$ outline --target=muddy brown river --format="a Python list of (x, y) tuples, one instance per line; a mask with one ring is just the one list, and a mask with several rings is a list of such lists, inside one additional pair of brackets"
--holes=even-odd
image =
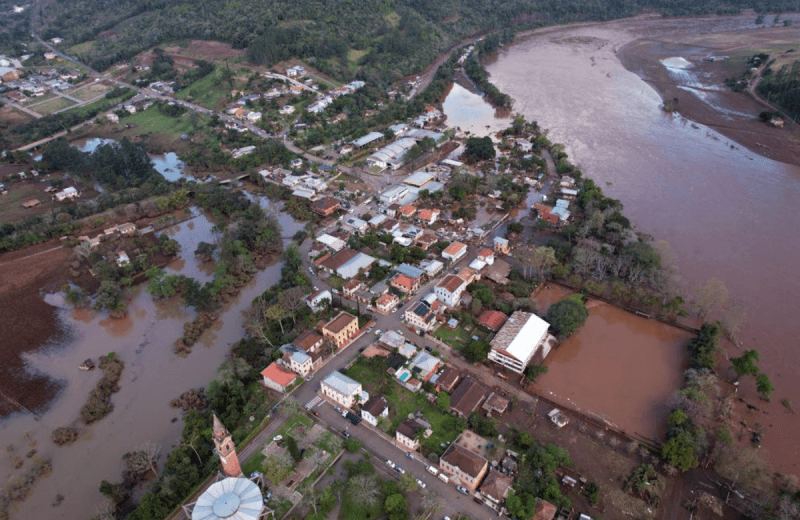
[[(712, 277), (722, 278), (734, 299), (744, 305), (747, 315), (740, 335), (744, 347), (760, 350), (762, 370), (772, 378), (776, 391), (770, 404), (758, 403), (752, 383), (744, 383), (741, 393), (766, 410), (748, 421), (759, 421), (767, 428), (763, 448), (776, 470), (800, 475), (799, 419), (779, 405), (781, 398), (796, 399), (800, 392), (800, 363), (796, 350), (800, 333), (800, 276), (800, 242), (797, 238), (800, 227), (800, 169), (759, 156), (714, 131), (676, 115), (665, 114), (660, 108), (661, 99), (653, 88), (623, 67), (616, 54), (620, 47), (636, 39), (689, 30), (710, 32), (747, 27), (754, 22), (752, 16), (672, 20), (641, 19), (552, 29), (520, 38), (514, 45), (502, 50), (488, 69), (496, 86), (514, 98), (514, 110), (550, 130), (550, 140), (564, 144), (571, 159), (610, 196), (620, 199), (639, 230), (671, 243), (678, 256), (678, 264), (688, 289)], [(473, 129), (493, 123), (472, 121)], [(741, 350), (733, 348), (730, 355), (739, 355)]]
[[(13, 445), (17, 454), (24, 454), (34, 446), (41, 455), (52, 458), (53, 474), (37, 484), (28, 499), (12, 510), (12, 519), (83, 519), (95, 514), (102, 497), (97, 488), (101, 480), (120, 481), (123, 455), (146, 442), (152, 442), (162, 446), (163, 460), (171, 447), (179, 438), (183, 425), (179, 410), (169, 407), (169, 401), (187, 389), (207, 385), (226, 356), (231, 345), (243, 336), (243, 314), (254, 297), (279, 280), (281, 264), (277, 263), (260, 272), (223, 311), (215, 327), (206, 333), (187, 358), (179, 358), (173, 352), (173, 342), (182, 335), (183, 323), (195, 317), (193, 311), (184, 307), (181, 300), (155, 301), (139, 286), (131, 298), (127, 318), (116, 320), (92, 310), (67, 309), (59, 295), (48, 295), (47, 302), (62, 308), (58, 313), (69, 335), (66, 339), (25, 355), (27, 367), (62, 383), (62, 389), (48, 409), (39, 418), (20, 413), (4, 419), (0, 426), (4, 446)], [(109, 416), (93, 425), (84, 428), (81, 437), (73, 446), (58, 448), (50, 441), (50, 434), (55, 427), (79, 424), (80, 409), (101, 375), (101, 371), (81, 372), (77, 366), (86, 358), (96, 359), (113, 350), (125, 361), (119, 392), (112, 397), (115, 409)], [(183, 246), (180, 255), (166, 270), (183, 273), (204, 282), (213, 276), (207, 265), (198, 263), (193, 253), (199, 241), (214, 242), (213, 223), (193, 208), (194, 218), (165, 230)], [(0, 465), (0, 478), (3, 482), (20, 473), (11, 466), (13, 454), (6, 454)], [(286, 215), (278, 213), (284, 236), (290, 236), (303, 227)], [(58, 493), (66, 498), (57, 508), (50, 505)], [(270, 208), (269, 201), (263, 200), (261, 205)]]

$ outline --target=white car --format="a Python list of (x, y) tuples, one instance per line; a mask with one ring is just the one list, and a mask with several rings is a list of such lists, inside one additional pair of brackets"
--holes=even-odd
[(425, 489), (426, 488), (426, 484), (419, 479), (416, 479), (416, 481), (418, 485), (421, 489)]
[(398, 309), (397, 308), (393, 308), (391, 311), (392, 313), (396, 313)]
[(396, 465), (395, 463), (388, 459), (387, 459), (385, 463), (387, 463), (385, 464), (393, 469), (395, 469)]

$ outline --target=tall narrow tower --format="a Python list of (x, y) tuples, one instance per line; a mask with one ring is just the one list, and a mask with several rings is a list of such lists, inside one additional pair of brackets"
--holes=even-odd
[(213, 429), (212, 438), (214, 442), (216, 451), (218, 454), (221, 462), (223, 474), (227, 477), (240, 477), (242, 473), (231, 435), (214, 413), (213, 418)]

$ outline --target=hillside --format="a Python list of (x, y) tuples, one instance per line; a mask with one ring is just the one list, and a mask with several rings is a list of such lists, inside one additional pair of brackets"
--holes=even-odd
[(41, 9), (42, 37), (64, 37), (74, 54), (102, 70), (115, 62), (129, 59), (140, 51), (167, 41), (197, 39), (225, 41), (240, 49), (248, 48), (248, 58), (255, 63), (271, 64), (289, 57), (315, 58), (315, 68), (343, 79), (365, 70), (369, 79), (389, 81), (419, 71), (456, 40), (483, 30), (505, 26), (526, 26), (584, 20), (602, 20), (633, 15), (650, 8), (669, 15), (736, 12), (743, 8), (756, 6), (775, 11), (795, 7), (792, 0), (711, 0), (699, 3), (689, 0), (616, 0), (610, 1), (572, 0), (240, 0), (223, 2), (218, 0), (114, 0), (53, 0)]

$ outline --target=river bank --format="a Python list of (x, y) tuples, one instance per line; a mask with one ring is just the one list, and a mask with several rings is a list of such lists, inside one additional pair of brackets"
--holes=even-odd
[[(773, 111), (772, 107), (744, 92), (736, 93), (724, 84), (726, 77), (737, 77), (749, 67), (743, 54), (757, 51), (765, 38), (784, 40), (788, 48), (797, 47), (788, 44), (800, 40), (800, 26), (746, 30), (716, 34), (713, 41), (705, 41), (692, 34), (667, 35), (663, 38), (638, 39), (621, 47), (618, 52), (618, 57), (627, 70), (635, 73), (656, 90), (666, 104), (677, 99), (676, 112), (691, 121), (710, 127), (753, 152), (781, 162), (800, 166), (800, 126), (790, 122), (783, 128), (772, 127), (758, 118), (760, 111)], [(729, 56), (729, 61), (708, 61), (709, 56)], [(690, 44), (693, 38), (697, 38), (697, 43)]]
[[(741, 347), (733, 347), (728, 355), (739, 356), (742, 348), (760, 350), (762, 371), (771, 377), (778, 391), (771, 401), (747, 417), (748, 424), (759, 422), (766, 427), (762, 449), (776, 471), (797, 474), (800, 470), (800, 449), (790, 440), (796, 437), (796, 420), (779, 402), (800, 393), (800, 365), (792, 349), (800, 332), (796, 316), (800, 309), (800, 284), (793, 267), (800, 252), (800, 244), (785, 239), (795, 234), (800, 222), (794, 206), (800, 195), (800, 169), (753, 153), (711, 128), (662, 111), (662, 97), (647, 83), (624, 67), (618, 55), (621, 48), (642, 38), (677, 37), (687, 33), (712, 34), (752, 28), (755, 16), (748, 15), (689, 19), (664, 19), (647, 17), (604, 23), (550, 28), (523, 35), (514, 44), (500, 51), (487, 68), (499, 89), (515, 98), (515, 110), (549, 130), (550, 141), (563, 143), (571, 159), (610, 196), (622, 201), (627, 215), (640, 231), (672, 244), (686, 293), (692, 294), (692, 287), (713, 277), (722, 278), (731, 294), (727, 307), (707, 317), (713, 320), (741, 306), (746, 314), (741, 324)], [(750, 383), (740, 386), (739, 394), (755, 401), (756, 391)], [(727, 366), (722, 366), (719, 373), (729, 377)]]

